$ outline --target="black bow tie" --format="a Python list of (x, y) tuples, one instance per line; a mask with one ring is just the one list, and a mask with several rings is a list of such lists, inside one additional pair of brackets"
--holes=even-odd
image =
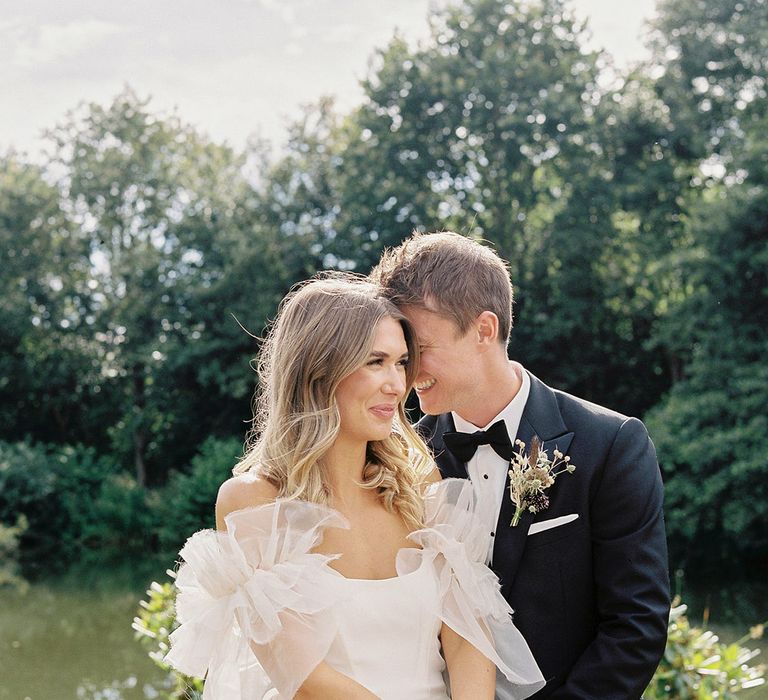
[(500, 419), (486, 431), (480, 430), (473, 433), (449, 432), (444, 433), (443, 438), (446, 448), (463, 463), (468, 463), (475, 453), (479, 445), (488, 444), (498, 455), (507, 460), (511, 458), (513, 450), (504, 421)]

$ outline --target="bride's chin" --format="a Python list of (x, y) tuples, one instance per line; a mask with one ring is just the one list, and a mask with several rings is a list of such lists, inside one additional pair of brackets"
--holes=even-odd
[(377, 429), (371, 431), (368, 438), (368, 442), (375, 441), (380, 441), (385, 439), (391, 435), (392, 431), (392, 423), (388, 424), (390, 425), (377, 427)]

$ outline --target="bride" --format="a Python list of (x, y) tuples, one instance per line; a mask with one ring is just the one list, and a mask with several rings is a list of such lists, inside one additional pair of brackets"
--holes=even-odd
[(509, 608), (499, 592), (497, 579), (483, 563), (488, 541), (474, 514), (471, 486), (467, 480), (440, 480), (425, 446), (411, 428), (402, 408), (417, 372), (418, 346), (407, 320), (366, 281), (351, 275), (325, 275), (299, 285), (285, 298), (261, 354), (252, 441), (232, 478), (221, 486), (216, 505), (217, 529), (195, 533), (180, 552), (183, 562), (177, 575), (179, 628), (173, 632), (167, 662), (184, 673), (205, 678), (205, 699), (310, 698), (441, 700), (527, 697), (545, 685), (528, 647), (512, 623)]

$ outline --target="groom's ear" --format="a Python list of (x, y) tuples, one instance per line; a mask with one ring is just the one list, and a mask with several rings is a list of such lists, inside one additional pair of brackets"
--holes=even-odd
[(475, 319), (475, 327), (478, 343), (482, 347), (492, 347), (497, 344), (499, 335), (499, 323), (497, 315), (490, 311), (483, 311)]

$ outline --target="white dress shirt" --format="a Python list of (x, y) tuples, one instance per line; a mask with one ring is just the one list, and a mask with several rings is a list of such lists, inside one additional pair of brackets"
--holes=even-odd
[[(490, 565), (495, 541), (495, 533), (503, 497), (510, 497), (505, 488), (509, 462), (498, 455), (490, 445), (480, 445), (467, 465), (468, 475), (473, 485), (478, 505), (478, 512), (487, 517), (485, 524), (489, 529), (491, 537), (486, 562)], [(511, 362), (521, 382), (520, 389), (509, 404), (485, 426), (476, 426), (452, 411), (456, 432), (474, 433), (478, 430), (486, 430), (499, 420), (504, 420), (510, 441), (514, 442), (530, 390), (530, 378), (522, 366), (516, 362)]]

